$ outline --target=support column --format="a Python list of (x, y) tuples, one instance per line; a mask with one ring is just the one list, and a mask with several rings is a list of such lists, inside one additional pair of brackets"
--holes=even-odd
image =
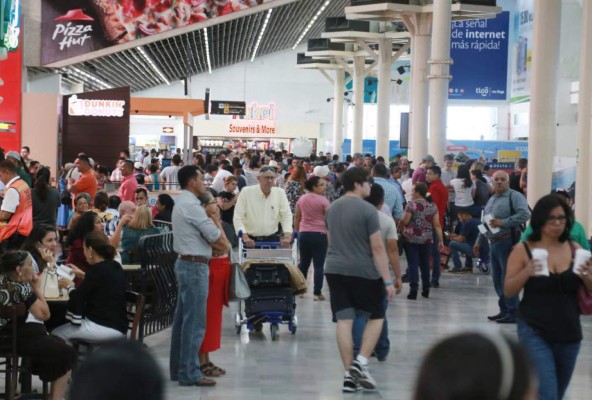
[(559, 60), (561, 13), (561, 0), (535, 0), (534, 8), (533, 46), (532, 61), (530, 117), (529, 132), (529, 154), (533, 156), (529, 158), (527, 198), (529, 203), (532, 208), (537, 200), (548, 193), (551, 188), (553, 163), (556, 137), (557, 107), (557, 80), (559, 68)]
[[(592, 2), (588, 1), (583, 3), (582, 26), (580, 41), (580, 69), (579, 92), (578, 114), (577, 131), (577, 164), (576, 176), (577, 186), (575, 202), (575, 214), (576, 220), (580, 221), (584, 226), (590, 226), (589, 222), (592, 215), (590, 198), (591, 200), (592, 196), (589, 174), (591, 165), (590, 158), (592, 151), (590, 135), (592, 112), (592, 47)], [(590, 237), (590, 232), (587, 232), (587, 236)]]
[(344, 71), (338, 68), (335, 72), (334, 86), (333, 123), (333, 154), (343, 155), (343, 151), (342, 147), (343, 143), (343, 130), (344, 98), (345, 85), (344, 82)]
[(377, 112), (377, 125), (376, 148), (375, 155), (384, 157), (388, 165), (390, 149), (390, 100), (391, 78), (391, 69), (393, 61), (392, 48), (392, 41), (389, 39), (381, 39), (379, 45), (378, 87)]
[(428, 104), (429, 98), (427, 76), (427, 63), (430, 52), (430, 44), (431, 18), (428, 14), (417, 15), (417, 27), (412, 39), (412, 47), (411, 76), (412, 81), (410, 115), (411, 125), (410, 146), (409, 159), (415, 162), (413, 166), (416, 167), (427, 153), (428, 146), (427, 139), (428, 111)]
[(446, 147), (447, 114), (449, 82), (451, 78), (449, 71), (451, 62), (450, 55), (451, 17), (451, 0), (439, 0), (434, 2), (433, 28), (432, 39), (432, 56), (429, 62), (430, 66), (429, 84), (430, 94), (429, 104), (430, 108), (429, 153), (433, 156), (437, 162), (442, 163)]
[(351, 146), (352, 155), (355, 153), (362, 153), (363, 129), (363, 119), (364, 97), (365, 64), (365, 57), (361, 56), (356, 56), (354, 59), (353, 93), (354, 110), (353, 125), (353, 132)]
[(192, 153), (193, 145), (193, 127), (190, 123), (189, 117), (185, 116), (184, 119), (184, 144), (183, 161), (185, 165), (191, 165), (192, 161), (193, 151)]

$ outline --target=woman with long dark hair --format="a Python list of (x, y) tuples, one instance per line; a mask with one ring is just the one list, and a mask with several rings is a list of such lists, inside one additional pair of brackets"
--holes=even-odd
[(172, 211), (175, 203), (173, 199), (170, 195), (166, 194), (158, 194), (157, 201), (155, 206), (157, 213), (154, 218), (155, 221), (171, 222), (172, 215)]
[(519, 306), (518, 335), (520, 342), (530, 354), (539, 378), (539, 400), (559, 400), (563, 398), (574, 370), (582, 339), (582, 331), (577, 293), (583, 284), (588, 291), (592, 293), (592, 262), (589, 258), (577, 273), (574, 269), (574, 257), (579, 245), (569, 240), (570, 233), (574, 218), (571, 208), (555, 195), (548, 195), (541, 198), (534, 207), (530, 220), (532, 231), (527, 240), (514, 247), (507, 263), (507, 272), (504, 285), (504, 294), (508, 297), (516, 296), (523, 290), (523, 296)]
[(308, 193), (304, 194), (298, 201), (296, 205), (294, 227), (295, 231), (299, 232), (298, 243), (300, 254), (300, 260), (299, 269), (306, 278), (311, 262), (314, 262), (314, 288), (313, 293), (315, 301), (321, 301), (326, 300), (321, 291), (323, 285), (324, 273), (324, 264), (327, 252), (328, 244), (327, 233), (325, 223), (325, 216), (330, 204), (328, 200), (325, 196), (325, 190), (327, 182), (321, 177), (315, 176), (306, 181), (305, 186)]
[(78, 271), (78, 277), (83, 282), (74, 290), (72, 283), (68, 281), (70, 289), (68, 307), (69, 315), (73, 315), (72, 322), (76, 321), (76, 324), (65, 324), (53, 330), (52, 334), (63, 339), (69, 343), (73, 339), (78, 339), (94, 341), (106, 341), (124, 338), (128, 327), (126, 307), (126, 292), (127, 284), (124, 272), (120, 264), (113, 260), (117, 252), (103, 232), (93, 231), (85, 235), (83, 241), (83, 253), (90, 267), (84, 272)]
[[(89, 264), (84, 254), (83, 242), (85, 235), (93, 231), (104, 232), (104, 227), (98, 214), (94, 212), (87, 212), (82, 215), (73, 229), (71, 230), (66, 238), (65, 243), (68, 254), (66, 262), (74, 265), (84, 272), (89, 268)], [(78, 286), (82, 281), (78, 276), (73, 282)]]
[(55, 226), (57, 219), (57, 212), (60, 205), (61, 204), (59, 191), (49, 185), (50, 179), (50, 171), (48, 167), (43, 167), (38, 170), (35, 181), (35, 185), (31, 191), (33, 211), (33, 220), (34, 224), (47, 224)]
[(468, 167), (464, 165), (459, 165), (457, 173), (457, 178), (450, 180), (450, 185), (454, 190), (455, 195), (454, 204), (454, 214), (452, 220), (454, 221), (459, 210), (468, 210), (472, 215), (475, 214), (475, 204), (474, 200), (475, 188)]
[(46, 268), (56, 263), (56, 254), (59, 246), (58, 237), (55, 225), (43, 224), (35, 225), (30, 235), (25, 240), (21, 248), (31, 254), (33, 261), (33, 266), (36, 272), (41, 272)]
[(435, 230), (439, 240), (439, 246), (443, 248), (443, 237), (437, 208), (430, 199), (427, 198), (428, 189), (424, 183), (417, 183), (413, 186), (412, 193), (412, 200), (408, 202), (401, 222), (404, 228), (402, 234), (405, 238), (405, 246), (408, 262), (410, 289), (407, 299), (416, 300), (419, 286), (418, 268), (421, 272), (422, 286), (422, 296), (428, 299), (430, 288), (430, 276), (429, 257), (433, 240), (433, 230)]

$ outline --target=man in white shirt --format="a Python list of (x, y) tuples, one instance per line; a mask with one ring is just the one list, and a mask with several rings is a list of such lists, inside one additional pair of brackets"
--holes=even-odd
[(216, 165), (212, 164), (207, 166), (207, 170), (208, 174), (212, 176), (213, 180), (210, 187), (217, 192), (220, 192), (224, 190), (224, 179), (229, 176), (232, 176), (233, 174)]
[(175, 154), (172, 159), (173, 165), (164, 168), (160, 175), (161, 177), (166, 183), (165, 187), (169, 190), (179, 190), (178, 177), (178, 172), (180, 168), (181, 158), (179, 155)]
[[(284, 190), (274, 186), (276, 175), (274, 168), (264, 165), (259, 171), (258, 177), (259, 185), (254, 185), (243, 188), (236, 204), (234, 214), (233, 222), (236, 232), (243, 231), (242, 239), (247, 247), (253, 247), (256, 241), (280, 241), (284, 247), (289, 247), (292, 239), (293, 228), (292, 224), (293, 218), (288, 199)], [(278, 227), (281, 223), (281, 231)]]

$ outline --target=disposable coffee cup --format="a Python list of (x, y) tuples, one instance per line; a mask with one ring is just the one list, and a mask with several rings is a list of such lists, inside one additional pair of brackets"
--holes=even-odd
[(549, 276), (548, 261), (548, 251), (545, 249), (541, 249), (537, 248), (532, 250), (532, 257), (534, 260), (538, 260), (542, 265), (542, 266), (541, 270), (537, 271), (536, 270), (536, 275), (539, 276)]
[(579, 275), (581, 275), (583, 271), (583, 267), (588, 260), (592, 257), (592, 253), (590, 251), (580, 248), (578, 249), (577, 249), (575, 253), (574, 266), (574, 272)]

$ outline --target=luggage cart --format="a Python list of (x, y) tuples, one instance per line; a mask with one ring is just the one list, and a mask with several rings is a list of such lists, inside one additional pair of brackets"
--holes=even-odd
[[(285, 266), (286, 262), (297, 266), (298, 255), (297, 240), (297, 232), (293, 233), (293, 241), (290, 248), (282, 248), (280, 242), (256, 242), (253, 248), (246, 248), (242, 239), (242, 232), (238, 232), (239, 244), (238, 255), (241, 266), (248, 261), (261, 261), (262, 264), (256, 272), (261, 274), (261, 281), (265, 284), (260, 287), (257, 282), (248, 282), (251, 289), (251, 298), (238, 302), (238, 311), (235, 317), (236, 334), (240, 334), (243, 324), (250, 331), (261, 331), (263, 323), (270, 323), (270, 329), (272, 340), (277, 340), (280, 324), (287, 324), (289, 331), (293, 334), (297, 333), (298, 319), (295, 310), (295, 296), (288, 282), (286, 287), (285, 274), (289, 272)], [(271, 282), (278, 282), (276, 286)]]

